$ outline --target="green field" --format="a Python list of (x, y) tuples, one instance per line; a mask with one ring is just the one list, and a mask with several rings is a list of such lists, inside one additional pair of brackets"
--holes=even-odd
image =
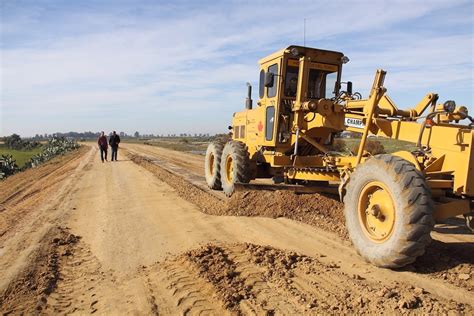
[(37, 154), (41, 151), (41, 147), (36, 148), (31, 150), (16, 150), (10, 149), (4, 146), (5, 145), (0, 145), (0, 155), (12, 155), (16, 161), (17, 164), (20, 168), (24, 166), (26, 162), (30, 160), (31, 157)]

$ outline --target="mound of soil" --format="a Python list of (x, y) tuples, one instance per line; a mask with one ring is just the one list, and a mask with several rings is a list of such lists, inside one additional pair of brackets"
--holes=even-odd
[(333, 198), (316, 193), (312, 194), (298, 194), (288, 191), (248, 191), (246, 192), (236, 192), (228, 201), (226, 212), (228, 215), (249, 216), (262, 216), (274, 218), (283, 217), (288, 218), (338, 233), (342, 238), (347, 239), (348, 237), (344, 224), (345, 220), (343, 213), (343, 204)]

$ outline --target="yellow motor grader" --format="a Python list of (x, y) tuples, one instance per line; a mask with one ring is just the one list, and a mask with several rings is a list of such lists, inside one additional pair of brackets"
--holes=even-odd
[[(259, 178), (269, 178), (285, 184), (270, 184), (278, 189), (291, 189), (297, 192), (336, 191), (343, 202), (347, 230), (358, 253), (368, 261), (380, 267), (397, 268), (413, 262), (426, 250), (435, 221), (463, 215), (471, 228), (474, 191), (474, 141), (473, 120), (465, 106), (458, 106), (450, 100), (438, 105), (438, 95), (430, 92), (416, 106), (405, 110), (398, 108), (388, 95), (384, 86), (385, 70), (377, 70), (369, 97), (365, 100), (358, 92), (352, 93), (352, 82), (341, 82), (342, 67), (349, 59), (340, 52), (298, 46), (289, 46), (260, 60), (259, 98), (255, 109), (251, 98), (251, 88), (249, 84), (245, 110), (234, 114), (232, 122), (232, 141), (216, 141), (208, 145), (205, 162), (206, 181), (210, 188), (223, 191), (229, 197), (236, 188), (245, 187), (255, 188), (263, 185), (250, 181)], [(382, 137), (411, 142), (416, 149), (372, 156), (366, 149), (368, 136)], [(361, 135), (357, 153), (348, 154), (332, 151), (334, 138), (344, 130)]]

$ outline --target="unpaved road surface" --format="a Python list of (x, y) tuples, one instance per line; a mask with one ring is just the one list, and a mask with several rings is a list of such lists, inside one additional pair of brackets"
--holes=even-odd
[(238, 194), (228, 200), (202, 186), (202, 157), (149, 146), (124, 144), (118, 162), (101, 163), (94, 147), (83, 147), (80, 151), (43, 166), (11, 177), (0, 184), (0, 311), (7, 314), (30, 313), (51, 314), (77, 313), (122, 314), (219, 314), (380, 313), (384, 311), (473, 314), (474, 265), (473, 238), (455, 221), (439, 226), (436, 230), (451, 233), (442, 238), (434, 231), (435, 240), (425, 256), (415, 264), (401, 271), (379, 269), (367, 264), (355, 253), (345, 235), (338, 201), (322, 196), (299, 196), (285, 192), (253, 192)]

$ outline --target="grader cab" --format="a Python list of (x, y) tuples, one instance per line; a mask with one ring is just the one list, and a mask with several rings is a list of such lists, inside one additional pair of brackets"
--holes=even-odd
[[(274, 189), (291, 189), (298, 192), (336, 192), (344, 203), (346, 226), (353, 244), (360, 255), (377, 266), (395, 268), (414, 262), (426, 249), (435, 221), (463, 215), (471, 228), (474, 191), (474, 142), (473, 119), (468, 114), (467, 108), (448, 101), (438, 105), (438, 95), (430, 92), (415, 106), (406, 110), (399, 109), (389, 97), (383, 84), (386, 72), (378, 69), (368, 99), (362, 99), (361, 93), (353, 92), (351, 82), (341, 83), (342, 66), (349, 60), (343, 53), (306, 47), (290, 46), (260, 60), (259, 99), (254, 109), (250, 85), (245, 110), (234, 114), (232, 122), (232, 141), (216, 141), (210, 144), (206, 153), (205, 166), (206, 180), (210, 188), (223, 191), (228, 197), (238, 188), (255, 188), (263, 185), (249, 183), (256, 178), (272, 178), (275, 184), (267, 187)], [(372, 156), (365, 149), (369, 135), (407, 141), (417, 146), (415, 150)], [(348, 154), (332, 151), (332, 145), (336, 135), (345, 130), (361, 134), (357, 152)]]

